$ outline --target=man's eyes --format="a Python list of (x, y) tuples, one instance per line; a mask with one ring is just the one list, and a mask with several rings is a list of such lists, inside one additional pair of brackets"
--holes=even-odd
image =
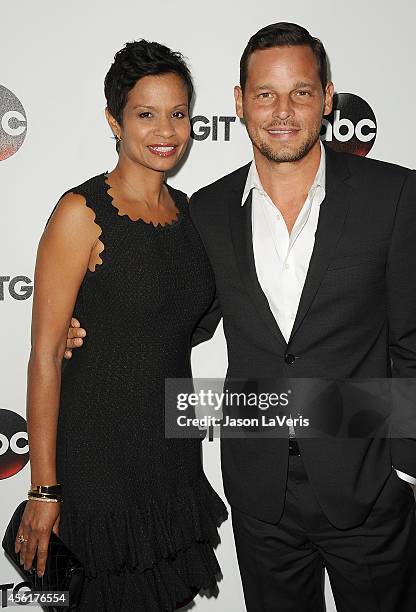
[[(297, 90), (292, 94), (296, 97), (304, 97), (306, 98), (311, 96), (312, 92), (308, 90)], [(274, 94), (271, 92), (262, 92), (258, 94), (257, 98), (263, 100), (268, 100), (273, 98)]]

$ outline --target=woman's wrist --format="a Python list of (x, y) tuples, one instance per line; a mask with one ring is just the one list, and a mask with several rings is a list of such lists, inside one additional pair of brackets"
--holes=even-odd
[(56, 483), (54, 484), (36, 484), (38, 485), (31, 484), (30, 489), (30, 491), (32, 491), (40, 493), (61, 493), (62, 488), (60, 483)]
[(59, 484), (61, 484), (56, 481), (49, 480), (51, 481), (41, 481), (31, 482), (31, 487), (36, 486), (55, 486)]
[(52, 502), (61, 502), (62, 500), (62, 496), (58, 495), (46, 494), (40, 494), (34, 493), (29, 491), (27, 496), (29, 500), (39, 501)]
[(34, 500), (56, 502), (62, 501), (62, 488), (60, 483), (49, 485), (34, 485), (32, 484), (28, 492), (28, 499)]

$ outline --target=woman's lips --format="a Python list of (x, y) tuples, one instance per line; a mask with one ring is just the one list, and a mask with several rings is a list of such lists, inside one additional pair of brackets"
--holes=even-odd
[(152, 145), (148, 146), (149, 151), (156, 155), (160, 157), (168, 157), (172, 155), (176, 152), (177, 146), (178, 145), (160, 144), (156, 144)]

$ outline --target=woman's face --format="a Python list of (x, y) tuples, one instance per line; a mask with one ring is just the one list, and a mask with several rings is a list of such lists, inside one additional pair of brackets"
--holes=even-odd
[(121, 137), (119, 156), (126, 156), (132, 161), (155, 171), (165, 172), (175, 166), (183, 155), (189, 140), (191, 129), (188, 102), (188, 92), (184, 81), (175, 72), (141, 78), (129, 92), (126, 105), (123, 111), (123, 121), (121, 127), (106, 110), (107, 118), (114, 133)]

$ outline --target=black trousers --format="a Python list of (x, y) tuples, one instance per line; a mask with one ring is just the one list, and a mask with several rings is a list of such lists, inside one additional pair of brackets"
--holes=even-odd
[(277, 525), (263, 522), (232, 508), (232, 518), (237, 554), (243, 586), (247, 612), (324, 612), (324, 567), (326, 567), (338, 612), (416, 612), (416, 551), (415, 498), (410, 485), (399, 478), (393, 469), (368, 517), (361, 525), (348, 529), (337, 529), (325, 517), (309, 482), (301, 457), (290, 454), (284, 511)]

